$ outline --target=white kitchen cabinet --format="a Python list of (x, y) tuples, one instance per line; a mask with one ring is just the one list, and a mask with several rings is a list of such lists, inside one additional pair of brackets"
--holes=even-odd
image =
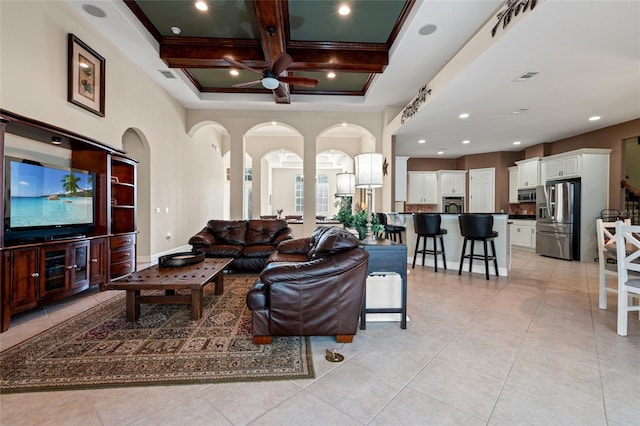
[(533, 224), (536, 221), (528, 220), (512, 220), (513, 222), (511, 229), (511, 241), (513, 246), (517, 246), (523, 248), (533, 248), (535, 243), (535, 239), (532, 232)]
[(545, 164), (545, 174), (546, 172), (545, 180), (550, 180), (564, 178), (580, 177), (581, 173), (580, 169), (581, 159), (581, 154), (572, 154), (574, 155), (560, 156), (553, 156), (553, 158), (547, 158), (543, 160)]
[(530, 159), (518, 161), (516, 162), (518, 169), (518, 188), (532, 188), (538, 186), (540, 183), (540, 158), (536, 157)]
[(413, 204), (438, 204), (438, 197), (437, 174), (434, 172), (408, 172), (409, 190), (408, 203)]
[(438, 174), (440, 186), (440, 192), (442, 196), (465, 196), (466, 188), (466, 171), (455, 171), (438, 171)]
[(513, 166), (508, 168), (509, 172), (509, 203), (512, 204), (518, 203), (518, 197), (517, 199), (519, 182), (518, 179), (518, 166)]
[(534, 220), (531, 225), (531, 237), (532, 239), (531, 244), (531, 248), (535, 250), (536, 248), (536, 221)]

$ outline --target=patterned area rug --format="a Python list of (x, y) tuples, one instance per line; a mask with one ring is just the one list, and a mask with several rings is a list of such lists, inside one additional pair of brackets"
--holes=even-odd
[(274, 338), (272, 345), (254, 345), (251, 334), (251, 314), (245, 303), (246, 294), (256, 279), (256, 275), (224, 275), (224, 295), (214, 296), (214, 284), (208, 286), (205, 293), (203, 317), (198, 321), (190, 321), (190, 308), (186, 305), (157, 305), (141, 304), (141, 318), (135, 323), (127, 323), (125, 319), (125, 298), (124, 293), (82, 313), (26, 341), (0, 353), (0, 393), (103, 387), (206, 383), (229, 381), (275, 380), (314, 377), (309, 338), (297, 337)]

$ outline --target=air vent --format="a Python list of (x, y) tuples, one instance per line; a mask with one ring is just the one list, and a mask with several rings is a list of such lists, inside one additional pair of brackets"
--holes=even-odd
[(531, 72), (527, 72), (519, 76), (514, 79), (515, 82), (522, 82), (526, 81), (530, 79), (534, 76), (538, 74), (538, 72), (537, 72), (529, 71)]
[(165, 78), (170, 79), (174, 79), (176, 78), (174, 74), (172, 72), (165, 70), (159, 70), (159, 71)]

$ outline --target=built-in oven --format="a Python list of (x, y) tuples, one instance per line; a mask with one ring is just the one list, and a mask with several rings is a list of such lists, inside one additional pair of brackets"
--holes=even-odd
[(444, 196), (442, 199), (442, 211), (445, 213), (449, 213), (456, 214), (464, 212), (464, 197), (460, 197)]
[(518, 189), (518, 195), (517, 193), (518, 202), (521, 203), (536, 202), (536, 188), (528, 188), (524, 189)]

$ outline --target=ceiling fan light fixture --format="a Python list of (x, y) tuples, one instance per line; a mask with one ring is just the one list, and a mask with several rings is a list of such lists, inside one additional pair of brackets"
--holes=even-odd
[(272, 90), (276, 89), (279, 85), (279, 81), (275, 78), (271, 77), (264, 77), (261, 81), (262, 85), (267, 89)]

